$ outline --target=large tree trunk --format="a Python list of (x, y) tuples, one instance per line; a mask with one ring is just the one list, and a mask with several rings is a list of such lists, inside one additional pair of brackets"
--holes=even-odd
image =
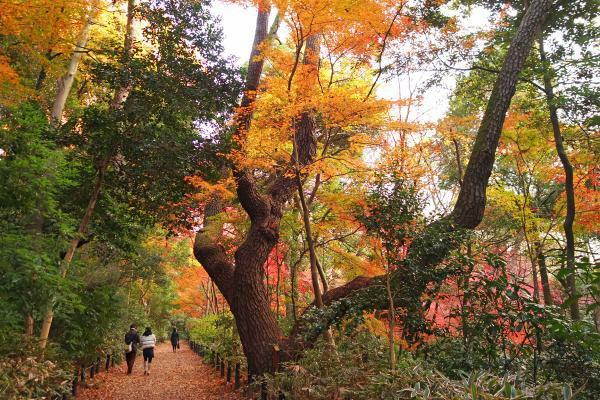
[[(218, 243), (221, 226), (213, 223), (213, 217), (221, 212), (222, 204), (220, 193), (215, 193), (205, 208), (203, 228), (196, 234), (193, 253), (216, 284), (228, 303), (235, 318), (237, 328), (248, 363), (249, 375), (258, 375), (271, 369), (271, 354), (282, 333), (271, 310), (266, 289), (263, 283), (263, 266), (272, 248), (278, 240), (278, 227), (281, 211), (277, 212), (257, 190), (250, 172), (246, 171), (234, 170), (240, 200), (251, 220), (251, 225), (245, 241), (236, 251), (233, 262)], [(255, 34), (242, 101), (235, 118), (236, 128), (235, 136), (238, 140), (242, 140), (250, 125), (252, 110), (264, 63), (262, 48), (268, 37), (268, 22), (270, 7), (262, 2), (258, 10)]]
[[(222, 207), (219, 194), (215, 193), (205, 210), (205, 224), (195, 237), (194, 252), (196, 257), (217, 285), (227, 301), (234, 316), (251, 376), (273, 370), (272, 359), (274, 348), (281, 340), (282, 334), (270, 305), (266, 289), (263, 283), (263, 266), (272, 250), (279, 240), (279, 230), (285, 204), (291, 199), (296, 188), (296, 182), (293, 171), (303, 167), (312, 161), (316, 151), (316, 140), (314, 136), (312, 119), (306, 111), (300, 115), (296, 124), (293, 155), (287, 171), (282, 171), (274, 180), (265, 194), (260, 192), (251, 171), (238, 169), (234, 165), (233, 172), (237, 186), (237, 196), (251, 223), (244, 242), (236, 250), (233, 263), (218, 243), (221, 226), (212, 227), (211, 217), (220, 212)], [(266, 2), (259, 5), (255, 35), (243, 97), (235, 119), (235, 139), (242, 144), (252, 118), (252, 110), (259, 85), (264, 61), (261, 53), (265, 43), (270, 37), (267, 27), (270, 10)], [(306, 59), (315, 59), (309, 55)]]
[(545, 52), (542, 34), (541, 33), (538, 39), (540, 59), (542, 63), (544, 87), (547, 105), (549, 110), (556, 150), (562, 164), (565, 175), (565, 186), (567, 209), (566, 216), (563, 225), (566, 241), (566, 261), (569, 274), (567, 277), (567, 282), (570, 301), (570, 312), (572, 320), (580, 320), (580, 313), (577, 298), (578, 298), (576, 282), (575, 263), (575, 242), (573, 228), (576, 208), (575, 203), (574, 189), (573, 168), (570, 162), (564, 146), (560, 127), (551, 78), (551, 74)]

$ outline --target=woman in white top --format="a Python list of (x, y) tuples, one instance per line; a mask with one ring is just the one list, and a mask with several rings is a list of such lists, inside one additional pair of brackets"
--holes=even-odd
[(156, 344), (156, 337), (152, 332), (150, 327), (146, 327), (146, 328), (143, 334), (140, 338), (140, 344), (143, 352), (144, 364), (144, 375), (149, 375), (150, 367), (152, 360), (154, 356), (154, 348)]

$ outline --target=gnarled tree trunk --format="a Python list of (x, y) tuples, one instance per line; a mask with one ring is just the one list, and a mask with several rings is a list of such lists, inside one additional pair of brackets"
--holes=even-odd
[[(273, 346), (279, 343), (291, 349), (298, 349), (312, 342), (336, 320), (346, 315), (352, 305), (367, 308), (386, 308), (388, 304), (383, 277), (370, 278), (360, 277), (341, 287), (332, 289), (323, 295), (323, 304), (331, 308), (323, 314), (320, 329), (307, 331), (307, 326), (300, 318), (289, 339), (282, 338), (281, 331), (270, 308), (266, 291), (262, 281), (262, 268), (270, 252), (278, 241), (280, 225), (284, 205), (291, 198), (296, 182), (285, 173), (278, 175), (264, 194), (260, 192), (250, 171), (234, 170), (238, 197), (251, 222), (246, 238), (231, 260), (219, 244), (220, 227), (211, 227), (211, 218), (222, 209), (216, 194), (205, 210), (205, 226), (197, 233), (194, 248), (195, 256), (218, 286), (233, 312), (251, 374), (260, 374), (274, 370), (271, 364)], [(482, 221), (486, 200), (485, 193), (494, 162), (496, 150), (507, 110), (515, 91), (519, 73), (529, 53), (536, 33), (551, 7), (552, 0), (532, 1), (522, 20), (492, 91), (465, 173), (459, 196), (453, 211), (448, 217), (432, 224), (413, 243), (406, 260), (425, 269), (434, 266), (446, 257), (449, 252), (458, 245), (458, 241), (440, 240), (440, 234), (448, 234), (460, 229), (473, 229)], [(236, 121), (236, 137), (241, 140), (250, 123), (252, 107), (260, 79), (263, 62), (260, 51), (267, 37), (268, 8), (263, 3), (259, 10), (253, 50), (251, 55), (245, 94)], [(311, 163), (317, 148), (309, 118), (301, 118), (295, 133), (294, 150), (290, 168), (297, 164), (301, 167)], [(403, 282), (400, 270), (391, 277), (407, 286), (407, 290), (423, 290), (430, 281)]]

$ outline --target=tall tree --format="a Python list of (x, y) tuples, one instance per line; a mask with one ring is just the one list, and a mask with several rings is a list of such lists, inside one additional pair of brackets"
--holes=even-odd
[(561, 131), (553, 85), (551, 79), (552, 73), (546, 55), (542, 33), (538, 35), (538, 49), (543, 71), (543, 79), (546, 102), (550, 117), (556, 150), (564, 170), (565, 176), (565, 187), (567, 208), (565, 219), (563, 225), (566, 241), (566, 262), (569, 273), (567, 277), (567, 281), (570, 300), (570, 312), (572, 320), (580, 320), (580, 315), (577, 290), (575, 264), (575, 238), (573, 228), (576, 213), (573, 167), (566, 152)]
[[(60, 266), (60, 274), (61, 278), (65, 278), (74, 255), (79, 245), (80, 239), (86, 237), (88, 232), (88, 228), (105, 179), (106, 174), (111, 158), (104, 156), (97, 167), (97, 175), (85, 211), (78, 228), (77, 232), (77, 236), (72, 239)], [(127, 5), (127, 20), (125, 30), (123, 57), (126, 63), (131, 59), (134, 49), (133, 45), (134, 41), (134, 26), (135, 0), (128, 0)], [(41, 348), (45, 348), (47, 343), (54, 315), (54, 301), (52, 298), (47, 306), (42, 324), (39, 337)], [(116, 112), (121, 108), (125, 100), (131, 89), (131, 83), (126, 81), (121, 85), (117, 89), (110, 105), (111, 109)], [(86, 20), (80, 40), (87, 42), (89, 20)], [(62, 107), (59, 102), (53, 110), (53, 117), (57, 120), (59, 116), (54, 114), (54, 111), (59, 111), (62, 116)], [(69, 68), (73, 67), (73, 78), (80, 59), (75, 58)], [(64, 96), (65, 100), (68, 93), (59, 93), (59, 96)]]
[[(234, 171), (238, 198), (250, 220), (250, 227), (243, 242), (235, 252), (234, 263), (230, 261), (224, 251), (216, 242), (215, 230), (209, 231), (211, 212), (205, 210), (206, 226), (197, 234), (194, 249), (197, 258), (218, 286), (228, 302), (235, 317), (240, 336), (249, 365), (250, 374), (260, 374), (274, 369), (270, 362), (274, 344), (280, 343), (281, 331), (270, 309), (266, 292), (262, 283), (262, 267), (271, 250), (278, 240), (283, 207), (290, 197), (294, 182), (283, 172), (278, 175), (263, 195), (250, 171)], [(449, 233), (461, 229), (474, 229), (481, 221), (485, 207), (485, 192), (492, 169), (501, 129), (522, 68), (529, 53), (537, 31), (544, 20), (552, 4), (552, 0), (538, 0), (531, 3), (514, 38), (490, 96), (466, 170), (457, 203), (449, 217), (431, 225), (422, 236), (416, 238), (407, 257), (407, 261), (423, 268), (431, 268), (445, 257), (457, 241), (440, 244), (440, 231)], [(292, 331), (291, 347), (297, 346), (303, 340), (311, 342), (333, 322), (350, 311), (349, 298), (359, 289), (370, 287), (371, 291), (380, 289), (379, 280), (361, 277), (341, 287), (333, 289), (323, 296), (324, 305), (331, 305), (335, 302), (333, 309), (322, 311), (322, 321), (317, 328), (306, 332), (307, 326), (304, 320)], [(263, 65), (261, 51), (265, 46), (269, 8), (260, 2), (253, 48), (242, 106), (247, 111), (254, 99)], [(302, 118), (295, 131), (292, 164), (306, 165), (313, 160), (316, 143), (309, 118)], [(364, 296), (364, 290), (360, 290), (363, 299), (358, 308), (386, 307), (388, 302), (378, 303), (382, 296)], [(249, 126), (251, 116), (246, 112), (237, 121), (237, 136)], [(411, 290), (423, 290), (427, 280), (411, 284)], [(393, 279), (402, 282), (402, 276), (396, 272)], [(402, 283), (410, 285), (411, 281), (407, 279)], [(437, 239), (432, 242), (435, 231)]]

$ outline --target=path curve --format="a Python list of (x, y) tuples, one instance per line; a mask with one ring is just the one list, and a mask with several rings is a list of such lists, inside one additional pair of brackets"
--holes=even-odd
[(227, 388), (218, 371), (203, 363), (202, 359), (191, 351), (187, 343), (182, 342), (181, 349), (173, 354), (170, 343), (159, 344), (155, 350), (155, 355), (149, 376), (143, 376), (143, 359), (140, 353), (137, 357), (132, 375), (126, 375), (126, 366), (124, 362), (107, 373), (102, 371), (88, 388), (80, 388), (77, 400), (129, 400), (133, 399), (156, 400), (210, 400), (214, 399), (233, 400), (242, 399), (241, 395), (233, 391), (230, 384)]

